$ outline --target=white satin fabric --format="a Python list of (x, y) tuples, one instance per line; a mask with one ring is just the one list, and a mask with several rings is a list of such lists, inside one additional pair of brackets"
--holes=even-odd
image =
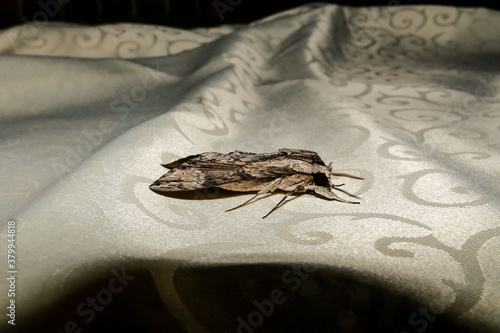
[[(296, 8), (247, 25), (189, 30), (153, 26), (122, 24), (91, 27), (63, 24), (20, 26), (1, 32), (0, 189), (1, 222), (16, 221), (17, 319), (20, 324), (52, 314), (59, 303), (90, 282), (96, 272), (104, 272), (103, 288), (121, 271), (149, 272), (155, 284), (154, 296), (159, 298), (174, 327), (190, 332), (278, 331), (298, 316), (280, 317), (291, 305), (312, 304), (314, 309), (336, 309), (331, 318), (340, 330), (365, 331), (374, 324), (362, 313), (340, 301), (338, 307), (318, 299), (334, 288), (326, 282), (338, 279), (355, 302), (378, 290), (416, 301), (393, 326), (398, 331), (431, 329), (434, 321), (418, 312), (427, 306), (433, 318), (445, 317), (462, 326), (482, 331), (500, 331), (500, 104), (499, 91), (500, 13), (484, 9), (426, 6), (356, 8), (317, 4)], [(333, 179), (347, 191), (361, 198), (360, 206), (329, 201), (313, 195), (299, 195), (265, 219), (261, 217), (282, 198), (281, 192), (231, 212), (224, 212), (248, 199), (253, 194), (235, 195), (207, 191), (194, 194), (194, 198), (162, 196), (151, 191), (147, 186), (167, 171), (159, 164), (206, 151), (227, 153), (232, 151), (273, 152), (283, 147), (317, 151), (326, 163), (333, 161), (333, 170), (363, 176), (365, 180)], [(268, 316), (253, 303), (275, 299), (273, 312)], [(292, 267), (310, 267), (297, 280), (290, 280)], [(0, 299), (7, 305), (7, 281), (2, 277)], [(72, 320), (85, 329), (88, 317), (78, 313)], [(70, 319), (60, 318), (61, 322), (47, 327), (59, 332)], [(263, 291), (254, 286), (265, 279), (268, 287)], [(159, 326), (164, 319), (143, 317)], [(76, 306), (92, 292), (76, 297)], [(6, 244), (6, 228), (2, 227), (2, 244)]]

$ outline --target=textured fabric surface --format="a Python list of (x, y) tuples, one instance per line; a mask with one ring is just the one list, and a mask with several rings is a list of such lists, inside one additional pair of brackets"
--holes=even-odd
[[(0, 118), (0, 206), (2, 226), (2, 244), (6, 244), (7, 221), (16, 221), (16, 327), (55, 331), (107, 331), (125, 328), (146, 331), (193, 332), (277, 332), (281, 331), (354, 332), (382, 330), (396, 332), (432, 332), (449, 328), (485, 332), (500, 331), (500, 104), (499, 91), (500, 13), (489, 10), (426, 6), (354, 8), (317, 4), (297, 8), (247, 25), (185, 31), (157, 26), (117, 25), (90, 27), (63, 24), (19, 26), (0, 34)], [(150, 191), (148, 186), (167, 171), (159, 164), (202, 152), (272, 152), (282, 148), (316, 150), (326, 163), (333, 161), (333, 170), (363, 176), (366, 180), (334, 179), (336, 183), (345, 181), (344, 189), (362, 198), (360, 205), (343, 204), (308, 194), (292, 199), (266, 219), (261, 219), (284, 195), (278, 192), (232, 212), (224, 212), (248, 199), (251, 195), (209, 191), (166, 197)], [(9, 303), (7, 279), (0, 279), (2, 307)], [(10, 327), (2, 313), (1, 329)]]

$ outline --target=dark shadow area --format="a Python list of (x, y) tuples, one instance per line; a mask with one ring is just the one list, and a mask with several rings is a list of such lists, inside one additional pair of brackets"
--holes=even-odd
[[(119, 275), (125, 274), (129, 279), (125, 278), (127, 285), (125, 286), (117, 280), (111, 269), (103, 273), (88, 272), (91, 277), (87, 279), (79, 289), (62, 300), (56, 305), (49, 309), (42, 309), (28, 321), (27, 318), (18, 318), (16, 326), (17, 332), (93, 332), (97, 333), (122, 332), (161, 332), (182, 333), (187, 332), (180, 328), (175, 320), (164, 307), (150, 273), (146, 271), (135, 271), (128, 269), (122, 272), (123, 266), (117, 266), (115, 272)], [(110, 282), (114, 278), (111, 285), (112, 293), (110, 289)]]
[(198, 190), (190, 191), (164, 192), (156, 191), (152, 191), (156, 193), (163, 196), (175, 199), (188, 200), (205, 200), (222, 199), (230, 197), (238, 196), (242, 196), (257, 193), (255, 192), (238, 192), (221, 189), (212, 187)]
[[(59, 21), (93, 25), (102, 24), (127, 22), (164, 25), (182, 28), (188, 28), (214, 26), (224, 24), (247, 23), (275, 13), (309, 3), (319, 3), (315, 1), (296, 0), (280, 1), (248, 0), (154, 0), (143, 1), (139, 0), (40, 0), (18, 0), (14, 1), (4, 1), (0, 9), (0, 29), (29, 22), (36, 22)], [(322, 3), (330, 3), (348, 6), (391, 6), (427, 4), (472, 7), (485, 7), (495, 9), (500, 9), (500, 4), (488, 1), (449, 1), (445, 0), (435, 1), (400, 0), (370, 1), (366, 0), (350, 1), (341, 0), (337, 1), (322, 1)]]
[(263, 265), (240, 265), (213, 268), (205, 267), (193, 267), (179, 270), (174, 279), (177, 290), (187, 308), (210, 332), (403, 332), (471, 332), (456, 325), (454, 319), (445, 314), (434, 315), (426, 304), (421, 304), (407, 297), (345, 272), (338, 272), (325, 268), (316, 269), (307, 266)]
[[(310, 266), (291, 266), (276, 264), (256, 264), (252, 265), (230, 265), (215, 267), (181, 267), (174, 273), (173, 286), (183, 308), (196, 322), (210, 332), (371, 332), (447, 332), (464, 333), (473, 331), (458, 325), (452, 316), (445, 312), (436, 314), (430, 305), (420, 303), (387, 287), (380, 286), (375, 280), (365, 276)], [(89, 324), (84, 321), (90, 317), (78, 315), (76, 310), (82, 302), (88, 303), (88, 297), (95, 297), (107, 288), (114, 275), (109, 272), (87, 284), (52, 308), (43, 310), (31, 324), (19, 332), (63, 332), (68, 322), (75, 322), (83, 332), (185, 332), (162, 303), (151, 275), (147, 271), (135, 272), (127, 270), (127, 274), (136, 276), (121, 292), (114, 295), (112, 301), (99, 312), (95, 312), (95, 317)], [(163, 288), (172, 288), (166, 281)]]

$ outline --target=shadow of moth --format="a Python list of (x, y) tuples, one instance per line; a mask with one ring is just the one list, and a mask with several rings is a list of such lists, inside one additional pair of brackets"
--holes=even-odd
[[(254, 196), (242, 204), (228, 210), (236, 209), (248, 204), (259, 196), (279, 190), (287, 192), (280, 202), (262, 218), (265, 218), (284, 203), (286, 198), (293, 194), (311, 191), (327, 199), (354, 204), (360, 203), (342, 199), (332, 191), (343, 185), (333, 185), (330, 176), (347, 177), (358, 179), (363, 178), (343, 173), (334, 173), (331, 169), (331, 164), (327, 166), (316, 152), (294, 149), (281, 149), (277, 152), (261, 154), (237, 151), (226, 154), (210, 152), (189, 156), (161, 166), (172, 169), (150, 185), (150, 189), (156, 192), (166, 192), (189, 191), (207, 188), (217, 188), (239, 192), (257, 192)], [(339, 190), (351, 196), (347, 191)]]

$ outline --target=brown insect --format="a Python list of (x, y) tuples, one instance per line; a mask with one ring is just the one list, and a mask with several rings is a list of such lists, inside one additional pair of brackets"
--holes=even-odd
[[(258, 196), (279, 190), (287, 192), (280, 202), (267, 214), (262, 218), (266, 217), (283, 204), (285, 200), (289, 195), (311, 191), (327, 199), (348, 203), (358, 204), (359, 202), (345, 200), (336, 195), (332, 190), (344, 185), (332, 185), (330, 176), (348, 177), (362, 180), (363, 178), (343, 173), (334, 173), (331, 169), (331, 163), (327, 167), (316, 152), (294, 149), (281, 149), (277, 152), (260, 154), (237, 151), (226, 154), (210, 152), (190, 156), (163, 165), (171, 170), (149, 186), (152, 191), (165, 192), (188, 191), (207, 188), (217, 188), (240, 192), (257, 192), (254, 196), (242, 204), (228, 210), (233, 210), (248, 204)], [(355, 196), (341, 190), (339, 190), (353, 197)]]

